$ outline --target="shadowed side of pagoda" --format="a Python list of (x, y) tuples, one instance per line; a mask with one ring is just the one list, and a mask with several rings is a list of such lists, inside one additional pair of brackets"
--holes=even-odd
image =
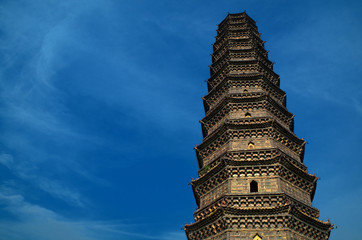
[(255, 22), (244, 12), (239, 14), (229, 14), (218, 26), (216, 41), (213, 45), (212, 64), (210, 68), (210, 77), (207, 82), (208, 94), (203, 97), (205, 116), (201, 121), (203, 142), (195, 147), (199, 169), (199, 178), (191, 182), (193, 191), (198, 208), (194, 215), (195, 222), (184, 226), (188, 240), (261, 240), (291, 239), (296, 240), (328, 239), (333, 224), (319, 220), (319, 211), (311, 205), (316, 188), (317, 177), (308, 173), (307, 168), (303, 163), (305, 141), (294, 134), (294, 115), (286, 109), (286, 93), (279, 88), (280, 78), (273, 70), (273, 64), (269, 59)]

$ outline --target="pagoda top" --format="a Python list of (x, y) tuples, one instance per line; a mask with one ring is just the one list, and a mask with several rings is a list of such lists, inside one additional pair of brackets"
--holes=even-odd
[(228, 13), (226, 17), (222, 21), (219, 25), (218, 23), (217, 26), (219, 26), (219, 27), (223, 25), (228, 19), (237, 18), (245, 18), (249, 20), (253, 23), (256, 24), (256, 20), (255, 22), (250, 16), (246, 14), (246, 11), (239, 13)]

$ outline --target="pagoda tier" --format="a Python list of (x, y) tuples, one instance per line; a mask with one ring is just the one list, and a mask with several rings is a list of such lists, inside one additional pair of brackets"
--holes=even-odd
[(211, 66), (210, 67), (210, 74), (213, 75), (219, 70), (226, 64), (229, 62), (236, 62), (234, 63), (245, 61), (250, 63), (257, 62), (261, 62), (271, 70), (273, 69), (273, 63), (266, 57), (259, 52), (254, 49), (250, 48), (252, 49), (247, 49), (243, 50), (237, 49), (235, 50), (231, 49), (225, 50), (219, 58), (213, 62)]
[(220, 155), (228, 151), (242, 151), (246, 149), (262, 149), (267, 147), (272, 148), (278, 148), (298, 161), (303, 162), (304, 152), (305, 140), (299, 139), (292, 133), (274, 120), (265, 118), (266, 119), (261, 119), (262, 121), (254, 123), (246, 123), (246, 120), (235, 120), (235, 122), (225, 122), (212, 133), (211, 135), (207, 136), (201, 144), (195, 147), (198, 161), (201, 167), (202, 166), (209, 164)]
[(301, 211), (292, 203), (289, 203), (281, 206), (246, 208), (240, 209), (236, 208), (219, 206), (217, 210), (201, 220), (193, 224), (185, 225), (187, 237), (190, 240), (211, 239), (209, 240), (238, 239), (269, 239), (310, 239), (317, 240), (328, 239), (332, 226), (330, 222), (323, 222)]
[(226, 77), (231, 76), (243, 76), (244, 78), (258, 76), (262, 75), (266, 78), (271, 82), (277, 86), (279, 86), (280, 78), (272, 69), (263, 63), (263, 61), (258, 60), (236, 61), (231, 61), (231, 60), (224, 63), (220, 69), (219, 69), (207, 80), (209, 91), (219, 85)]
[(204, 137), (210, 134), (226, 120), (240, 121), (243, 120), (246, 124), (254, 122), (254, 120), (260, 120), (260, 118), (269, 118), (274, 119), (279, 123), (292, 132), (294, 127), (294, 115), (287, 111), (285, 107), (281, 105), (271, 97), (263, 92), (240, 93), (234, 92), (236, 93), (231, 93), (220, 98), (218, 103), (212, 108), (201, 121)]
[(228, 59), (226, 58), (232, 59), (238, 56), (248, 59), (250, 58), (255, 59), (259, 59), (265, 63), (268, 67), (272, 68), (272, 63), (268, 59), (268, 53), (257, 41), (253, 39), (249, 39), (245, 38), (246, 39), (231, 39), (223, 42), (218, 45), (220, 45), (216, 51), (212, 55), (211, 54), (214, 66), (223, 60)]
[(273, 70), (273, 64), (269, 59), (255, 22), (245, 13), (229, 14), (218, 26), (216, 40), (213, 46), (212, 63), (210, 67), (210, 77), (207, 81), (208, 93), (203, 98), (205, 117), (200, 120), (204, 140), (195, 147), (199, 170), (199, 178), (191, 181), (192, 187), (198, 209), (194, 214), (195, 223), (184, 225), (188, 240), (269, 240), (282, 239), (305, 240), (319, 239), (328, 240), (333, 224), (319, 220), (319, 211), (312, 206), (318, 178), (308, 173), (303, 161), (306, 141), (297, 137), (294, 133), (294, 115), (286, 109), (286, 93), (279, 88), (281, 78)]
[(247, 76), (245, 75), (243, 76), (233, 76), (227, 77), (216, 87), (210, 91), (207, 95), (203, 97), (205, 111), (206, 113), (222, 99), (226, 96), (233, 94), (238, 94), (242, 96), (251, 96), (262, 93), (268, 95), (281, 105), (286, 106), (286, 95), (284, 91), (277, 87), (275, 85), (262, 75)]
[(265, 193), (283, 193), (309, 206), (310, 206), (314, 196), (316, 185), (317, 177), (309, 174), (304, 171), (288, 159), (282, 155), (278, 155), (272, 158), (259, 160), (245, 161), (232, 160), (224, 157), (205, 174), (198, 179), (191, 182), (197, 205), (201, 209), (211, 203), (216, 199), (228, 194), (249, 194), (249, 180), (257, 180), (259, 184), (259, 190)]

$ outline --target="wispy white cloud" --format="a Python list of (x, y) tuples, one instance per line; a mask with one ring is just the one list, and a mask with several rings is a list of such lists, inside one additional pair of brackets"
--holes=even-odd
[(0, 156), (0, 164), (5, 166), (16, 176), (33, 184), (37, 187), (46, 192), (52, 195), (53, 197), (58, 198), (74, 206), (83, 207), (85, 202), (77, 191), (76, 189), (71, 189), (63, 184), (59, 181), (46, 177), (40, 174), (36, 169), (36, 164), (29, 162), (22, 162), (14, 159), (12, 155), (3, 153)]
[(11, 168), (11, 167), (13, 164), (13, 157), (11, 155), (3, 153), (1, 153), (0, 156), (0, 163), (9, 168)]
[[(87, 22), (92, 13), (109, 18), (113, 14), (106, 2), (97, 0), (85, 1), (49, 1), (35, 0), (30, 3), (26, 1), (15, 4), (9, 2), (1, 4), (0, 15), (4, 16), (0, 21), (0, 28), (4, 30), (0, 38), (0, 50), (4, 53), (0, 60), (0, 88), (1, 98), (0, 117), (3, 123), (4, 131), (0, 136), (0, 140), (6, 148), (0, 158), (0, 164), (5, 165), (15, 177), (12, 181), (12, 190), (1, 188), (0, 203), (5, 213), (13, 215), (15, 219), (0, 220), (0, 238), (16, 240), (25, 239), (33, 240), (52, 239), (83, 239), (87, 240), (98, 239), (147, 239), (170, 240), (185, 239), (182, 231), (159, 233), (144, 233), (135, 226), (118, 222), (81, 219), (74, 216), (69, 218), (60, 215), (63, 210), (53, 206), (46, 208), (44, 202), (58, 200), (54, 205), (61, 201), (61, 206), (68, 204), (73, 209), (92, 212), (92, 200), (88, 200), (77, 184), (77, 179), (108, 187), (107, 181), (96, 177), (90, 169), (95, 168), (82, 155), (82, 148), (93, 148), (107, 140), (98, 138), (84, 129), (67, 107), (67, 92), (59, 86), (65, 81), (69, 81), (69, 85), (75, 86), (75, 92), (119, 108), (120, 107), (131, 108), (133, 116), (138, 116), (140, 121), (146, 118), (158, 124), (161, 129), (166, 124), (173, 125), (168, 113), (177, 107), (171, 93), (167, 96), (163, 95), (165, 87), (155, 70), (151, 71), (139, 68), (140, 58), (131, 58), (134, 52), (126, 54), (127, 46), (121, 48), (107, 49), (106, 44), (94, 44), (99, 33), (91, 35), (92, 23)], [(78, 57), (95, 59), (96, 64), (88, 67), (97, 67), (97, 61), (104, 61), (102, 67), (112, 66), (115, 75), (113, 79), (97, 77), (85, 80), (82, 75), (73, 81), (79, 81), (79, 86), (67, 79), (62, 79), (63, 70), (77, 62)], [(36, 199), (36, 194), (28, 194), (34, 189), (47, 197), (35, 203), (26, 200), (30, 196)], [(189, 111), (179, 109), (178, 116), (189, 120)], [(175, 77), (168, 71), (165, 76), (175, 81)], [(178, 77), (178, 86), (182, 86), (182, 78)], [(163, 103), (160, 109), (154, 108)], [(114, 49), (119, 51), (115, 57)], [(159, 120), (159, 114), (165, 116)], [(26, 187), (28, 192), (21, 190)], [(107, 21), (111, 26), (113, 21)], [(27, 182), (23, 186), (20, 182)]]
[(93, 239), (86, 235), (85, 226), (76, 222), (67, 221), (67, 220), (61, 217), (54, 212), (50, 210), (37, 205), (32, 204), (24, 200), (22, 195), (11, 193), (9, 189), (1, 188), (0, 203), (3, 207), (3, 210), (9, 214), (13, 215), (16, 218), (12, 220), (0, 220), (0, 234), (2, 238), (18, 240), (23, 239), (37, 239), (41, 240), (44, 239), (85, 239), (83, 240)]
[(21, 239), (36, 240), (46, 240), (50, 239), (55, 240), (62, 239), (93, 240), (110, 240), (121, 239), (125, 240), (142, 239), (175, 240), (184, 240), (186, 235), (181, 231), (160, 233), (159, 235), (145, 234), (140, 231), (134, 229), (142, 227), (137, 225), (131, 225), (107, 221), (96, 221), (77, 219), (79, 220), (71, 220), (64, 217), (51, 210), (31, 203), (25, 200), (21, 194), (16, 194), (11, 189), (1, 186), (0, 203), (3, 207), (4, 211), (16, 218), (9, 220), (0, 219), (0, 239), (23, 240)]
[(0, 199), (3, 205), (6, 202), (11, 204), (5, 209), (17, 217), (20, 221), (0, 221), (0, 228), (1, 236), (7, 239), (19, 240), (22, 239), (36, 239), (40, 240), (45, 239), (80, 239), (89, 240), (94, 238), (90, 237), (87, 228), (89, 226), (87, 222), (68, 221), (49, 210), (36, 205), (33, 205), (25, 201), (22, 196), (18, 195), (6, 196), (0, 194)]
[[(83, 206), (85, 201), (75, 187), (69, 186), (63, 181), (50, 177), (57, 174), (62, 167), (74, 173), (78, 171), (78, 175), (90, 179), (90, 174), (71, 158), (56, 156), (56, 152), (41, 147), (37, 144), (35, 139), (55, 144), (58, 140), (69, 144), (79, 142), (98, 141), (91, 136), (81, 131), (69, 123), (71, 117), (63, 101), (64, 93), (56, 87), (57, 83), (57, 74), (77, 57), (67, 53), (74, 50), (81, 51), (83, 46), (75, 34), (78, 18), (94, 10), (96, 0), (73, 3), (69, 1), (56, 2), (36, 0), (31, 2), (23, 1), (16, 3), (10, 1), (3, 3), (0, 9), (1, 18), (0, 25), (2, 31), (0, 49), (2, 53), (0, 75), (0, 79), (2, 106), (0, 110), (0, 115), (4, 129), (0, 138), (8, 153), (3, 153), (0, 158), (0, 163), (6, 166), (16, 177), (27, 181), (29, 185), (32, 185), (72, 205)], [(44, 167), (48, 169), (44, 172)]]

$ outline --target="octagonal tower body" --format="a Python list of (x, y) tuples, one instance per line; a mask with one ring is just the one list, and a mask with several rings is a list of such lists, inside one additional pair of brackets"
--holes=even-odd
[(199, 178), (191, 182), (198, 209), (194, 214), (195, 223), (184, 225), (188, 240), (269, 240), (286, 239), (301, 240), (328, 239), (332, 225), (328, 222), (319, 221), (319, 211), (311, 205), (316, 187), (317, 177), (308, 173), (303, 161), (305, 142), (294, 134), (294, 115), (286, 109), (286, 93), (279, 88), (280, 78), (273, 70), (273, 64), (269, 59), (255, 22), (244, 12), (239, 14), (229, 14), (218, 26), (216, 41), (213, 45), (212, 64), (210, 68), (210, 77), (207, 82), (208, 94), (203, 97), (205, 116), (201, 121), (203, 137), (203, 142), (195, 147), (199, 169)]

